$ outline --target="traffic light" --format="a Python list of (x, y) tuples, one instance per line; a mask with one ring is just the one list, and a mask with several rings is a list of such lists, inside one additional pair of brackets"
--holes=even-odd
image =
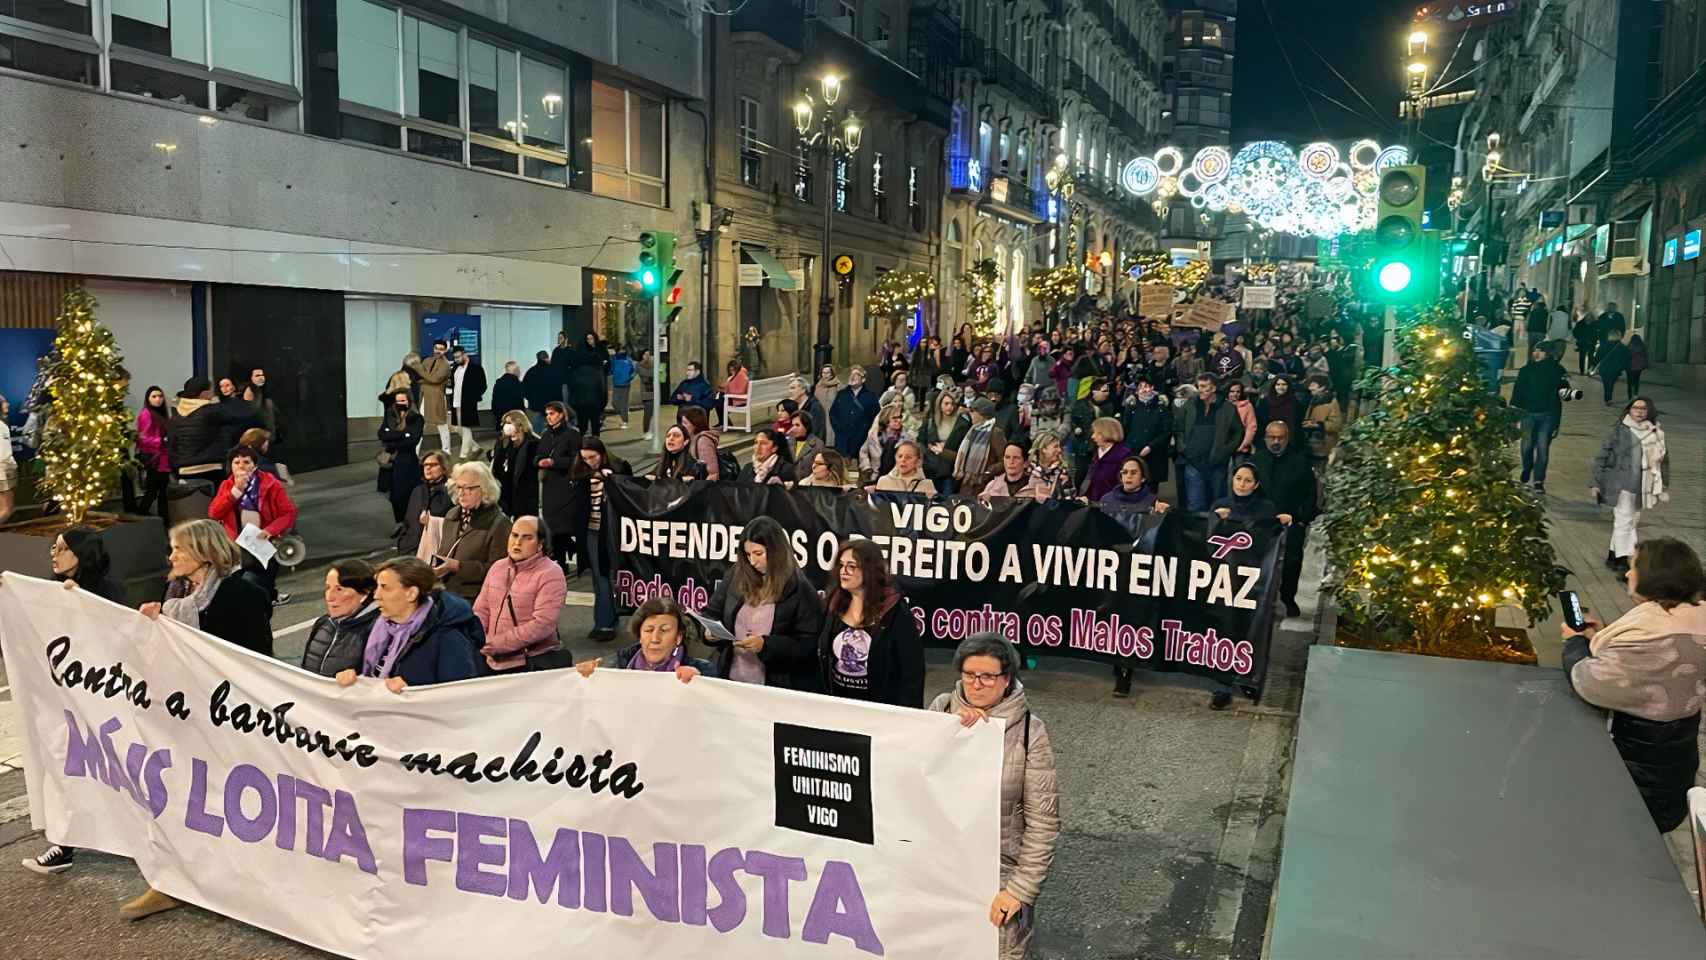
[(1381, 173), (1377, 192), (1378, 204), (1374, 241), (1375, 253), (1370, 269), (1371, 290), (1377, 300), (1394, 304), (1418, 304), (1428, 302), (1438, 293), (1438, 241), (1423, 229), (1425, 185), (1425, 168), (1420, 165), (1393, 166)]
[(634, 276), (647, 296), (657, 296), (664, 287), (664, 280), (676, 273), (673, 259), (675, 234), (665, 231), (642, 231), (639, 237), (639, 266)]
[(666, 327), (674, 322), (684, 309), (681, 303), (683, 292), (680, 282), (683, 272), (680, 268), (676, 268), (667, 276), (665, 286), (667, 292), (664, 297), (664, 303), (669, 309), (665, 315), (664, 320)]

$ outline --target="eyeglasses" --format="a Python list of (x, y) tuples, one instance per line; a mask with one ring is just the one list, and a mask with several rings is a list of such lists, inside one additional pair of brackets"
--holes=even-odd
[(999, 680), (1005, 677), (1006, 673), (982, 673), (962, 672), (961, 677), (963, 682), (969, 685), (986, 686), (994, 685)]
[(842, 562), (838, 564), (838, 569), (845, 572), (856, 572), (861, 569), (858, 563), (852, 562)]
[(482, 489), (480, 485), (463, 485), (459, 484), (454, 486), (454, 489), (460, 492), (480, 492)]

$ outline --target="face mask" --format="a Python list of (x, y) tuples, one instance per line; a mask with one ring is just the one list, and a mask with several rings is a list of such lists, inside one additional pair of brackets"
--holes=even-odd
[(1140, 400), (1147, 403), (1155, 397), (1155, 390), (1146, 387), (1139, 389), (1137, 395)]
[(514, 423), (505, 423), (502, 428), (503, 434), (507, 437), (514, 437), (517, 433), (517, 429)]
[(1276, 455), (1283, 453), (1285, 446), (1285, 442), (1273, 440), (1268, 440), (1266, 445), (1270, 452)]

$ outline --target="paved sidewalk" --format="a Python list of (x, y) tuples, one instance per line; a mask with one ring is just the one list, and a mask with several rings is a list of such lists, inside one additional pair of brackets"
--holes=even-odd
[[(1575, 375), (1574, 348), (1565, 359), (1573, 384), (1586, 392), (1584, 399), (1565, 404), (1561, 431), (1551, 447), (1545, 506), (1552, 526), (1551, 539), (1561, 564), (1569, 569), (1568, 587), (1581, 593), (1583, 602), (1600, 622), (1609, 623), (1632, 607), (1623, 582), (1604, 565), (1612, 523), (1611, 507), (1596, 504), (1589, 489), (1593, 459), (1626, 404), (1626, 384), (1619, 382), (1613, 407), (1602, 407), (1600, 382)], [(1682, 538), (1699, 551), (1706, 547), (1706, 457), (1706, 367), (1665, 365), (1650, 369), (1643, 375), (1642, 392), (1657, 403), (1671, 465), (1671, 502), (1644, 512), (1639, 525), (1640, 537), (1672, 536)], [(1554, 603), (1547, 619), (1529, 628), (1541, 665), (1559, 665), (1562, 644), (1559, 632), (1559, 614)]]

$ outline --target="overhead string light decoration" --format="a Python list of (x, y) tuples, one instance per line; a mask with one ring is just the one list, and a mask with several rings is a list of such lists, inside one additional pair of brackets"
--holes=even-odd
[(1409, 151), (1401, 145), (1384, 146), (1367, 138), (1344, 147), (1326, 141), (1310, 143), (1296, 150), (1281, 141), (1255, 141), (1232, 153), (1222, 146), (1205, 146), (1188, 160), (1182, 150), (1171, 145), (1129, 161), (1121, 170), (1120, 185), (1134, 196), (1150, 199), (1160, 215), (1174, 198), (1183, 198), (1198, 210), (1247, 214), (1255, 226), (1280, 232), (1326, 237), (1373, 228), (1377, 209), (1375, 195), (1380, 172), (1409, 162)]

